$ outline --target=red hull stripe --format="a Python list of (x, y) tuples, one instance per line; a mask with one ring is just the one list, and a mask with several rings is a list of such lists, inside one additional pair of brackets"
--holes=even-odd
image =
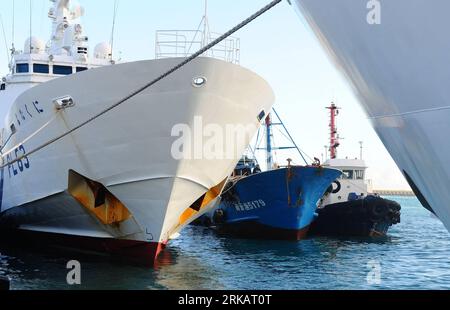
[(17, 241), (28, 243), (35, 245), (37, 244), (49, 247), (58, 247), (66, 249), (70, 251), (88, 251), (97, 254), (103, 255), (107, 254), (113, 258), (117, 258), (126, 262), (148, 266), (155, 266), (158, 257), (165, 248), (166, 243), (146, 242), (129, 240), (87, 237), (48, 233), (25, 231), (20, 231), (19, 233), (11, 234), (15, 236)]

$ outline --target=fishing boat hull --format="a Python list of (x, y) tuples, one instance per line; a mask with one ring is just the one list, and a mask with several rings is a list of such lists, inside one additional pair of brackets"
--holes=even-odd
[(269, 239), (301, 240), (305, 237), (314, 218), (319, 201), (332, 182), (341, 175), (339, 170), (317, 167), (290, 167), (261, 173), (249, 176), (239, 180), (222, 195), (222, 201), (218, 208), (212, 213), (212, 219), (220, 232), (242, 237)]
[(368, 196), (364, 198), (346, 201), (341, 203), (331, 204), (319, 209), (317, 213), (317, 217), (311, 226), (310, 235), (338, 237), (385, 237), (390, 227), (400, 223), (401, 219), (401, 207), (397, 202), (374, 196)]
[(450, 72), (448, 57), (450, 53), (450, 41), (445, 39), (450, 23), (447, 15), (450, 10), (450, 3), (445, 0), (435, 0), (432, 4), (427, 1), (417, 0), (380, 1), (352, 0), (330, 1), (321, 0), (295, 0), (291, 3), (302, 13), (333, 61), (349, 81), (379, 136), (420, 200), (425, 207), (436, 214), (450, 231), (450, 193), (448, 189), (450, 182), (450, 144), (448, 139), (450, 112), (448, 101), (450, 94), (448, 83)]
[[(33, 87), (18, 96), (7, 117), (6, 129), (13, 123), (17, 131), (3, 148), (3, 163), (19, 160), (2, 168), (0, 196), (0, 227), (77, 237), (109, 241), (126, 250), (128, 242), (148, 245), (150, 255), (142, 256), (150, 265), (164, 245), (185, 226), (217, 203), (219, 195), (227, 179), (259, 126), (262, 115), (271, 108), (274, 98), (271, 88), (261, 77), (239, 66), (209, 58), (200, 58), (70, 134), (46, 146), (34, 154), (21, 158), (25, 154), (73, 128), (119, 101), (182, 61), (184, 59), (169, 59), (137, 62), (104, 67), (53, 80)], [(206, 147), (219, 137), (210, 137), (203, 129), (213, 126), (216, 135), (227, 132), (226, 128), (237, 128), (238, 132), (224, 137), (235, 148), (231, 151), (211, 155)], [(55, 98), (72, 97), (74, 106), (59, 110), (55, 108)], [(198, 78), (204, 82), (200, 85), (195, 83)], [(6, 91), (14, 91), (13, 85)]]

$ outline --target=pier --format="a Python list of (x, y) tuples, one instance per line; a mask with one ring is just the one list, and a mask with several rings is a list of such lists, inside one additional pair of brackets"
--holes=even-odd
[(415, 197), (415, 195), (413, 191), (401, 190), (375, 190), (376, 191), (373, 191), (381, 196), (394, 196), (411, 197)]

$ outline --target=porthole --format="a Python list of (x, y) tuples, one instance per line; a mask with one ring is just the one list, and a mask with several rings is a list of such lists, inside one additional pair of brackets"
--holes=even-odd
[(192, 82), (192, 85), (197, 88), (202, 87), (207, 83), (207, 79), (204, 77), (195, 77)]

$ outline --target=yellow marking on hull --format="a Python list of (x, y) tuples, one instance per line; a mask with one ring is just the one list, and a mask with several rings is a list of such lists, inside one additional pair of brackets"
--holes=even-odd
[(111, 193), (101, 184), (86, 178), (73, 171), (69, 171), (69, 181), (68, 192), (86, 209), (105, 225), (112, 225), (121, 223), (131, 218), (132, 216), (131, 212), (126, 208), (124, 204)]
[(206, 207), (215, 199), (220, 195), (227, 181), (227, 179), (216, 186), (212, 188), (183, 213), (180, 217), (178, 227), (185, 225), (189, 221), (201, 211)]

